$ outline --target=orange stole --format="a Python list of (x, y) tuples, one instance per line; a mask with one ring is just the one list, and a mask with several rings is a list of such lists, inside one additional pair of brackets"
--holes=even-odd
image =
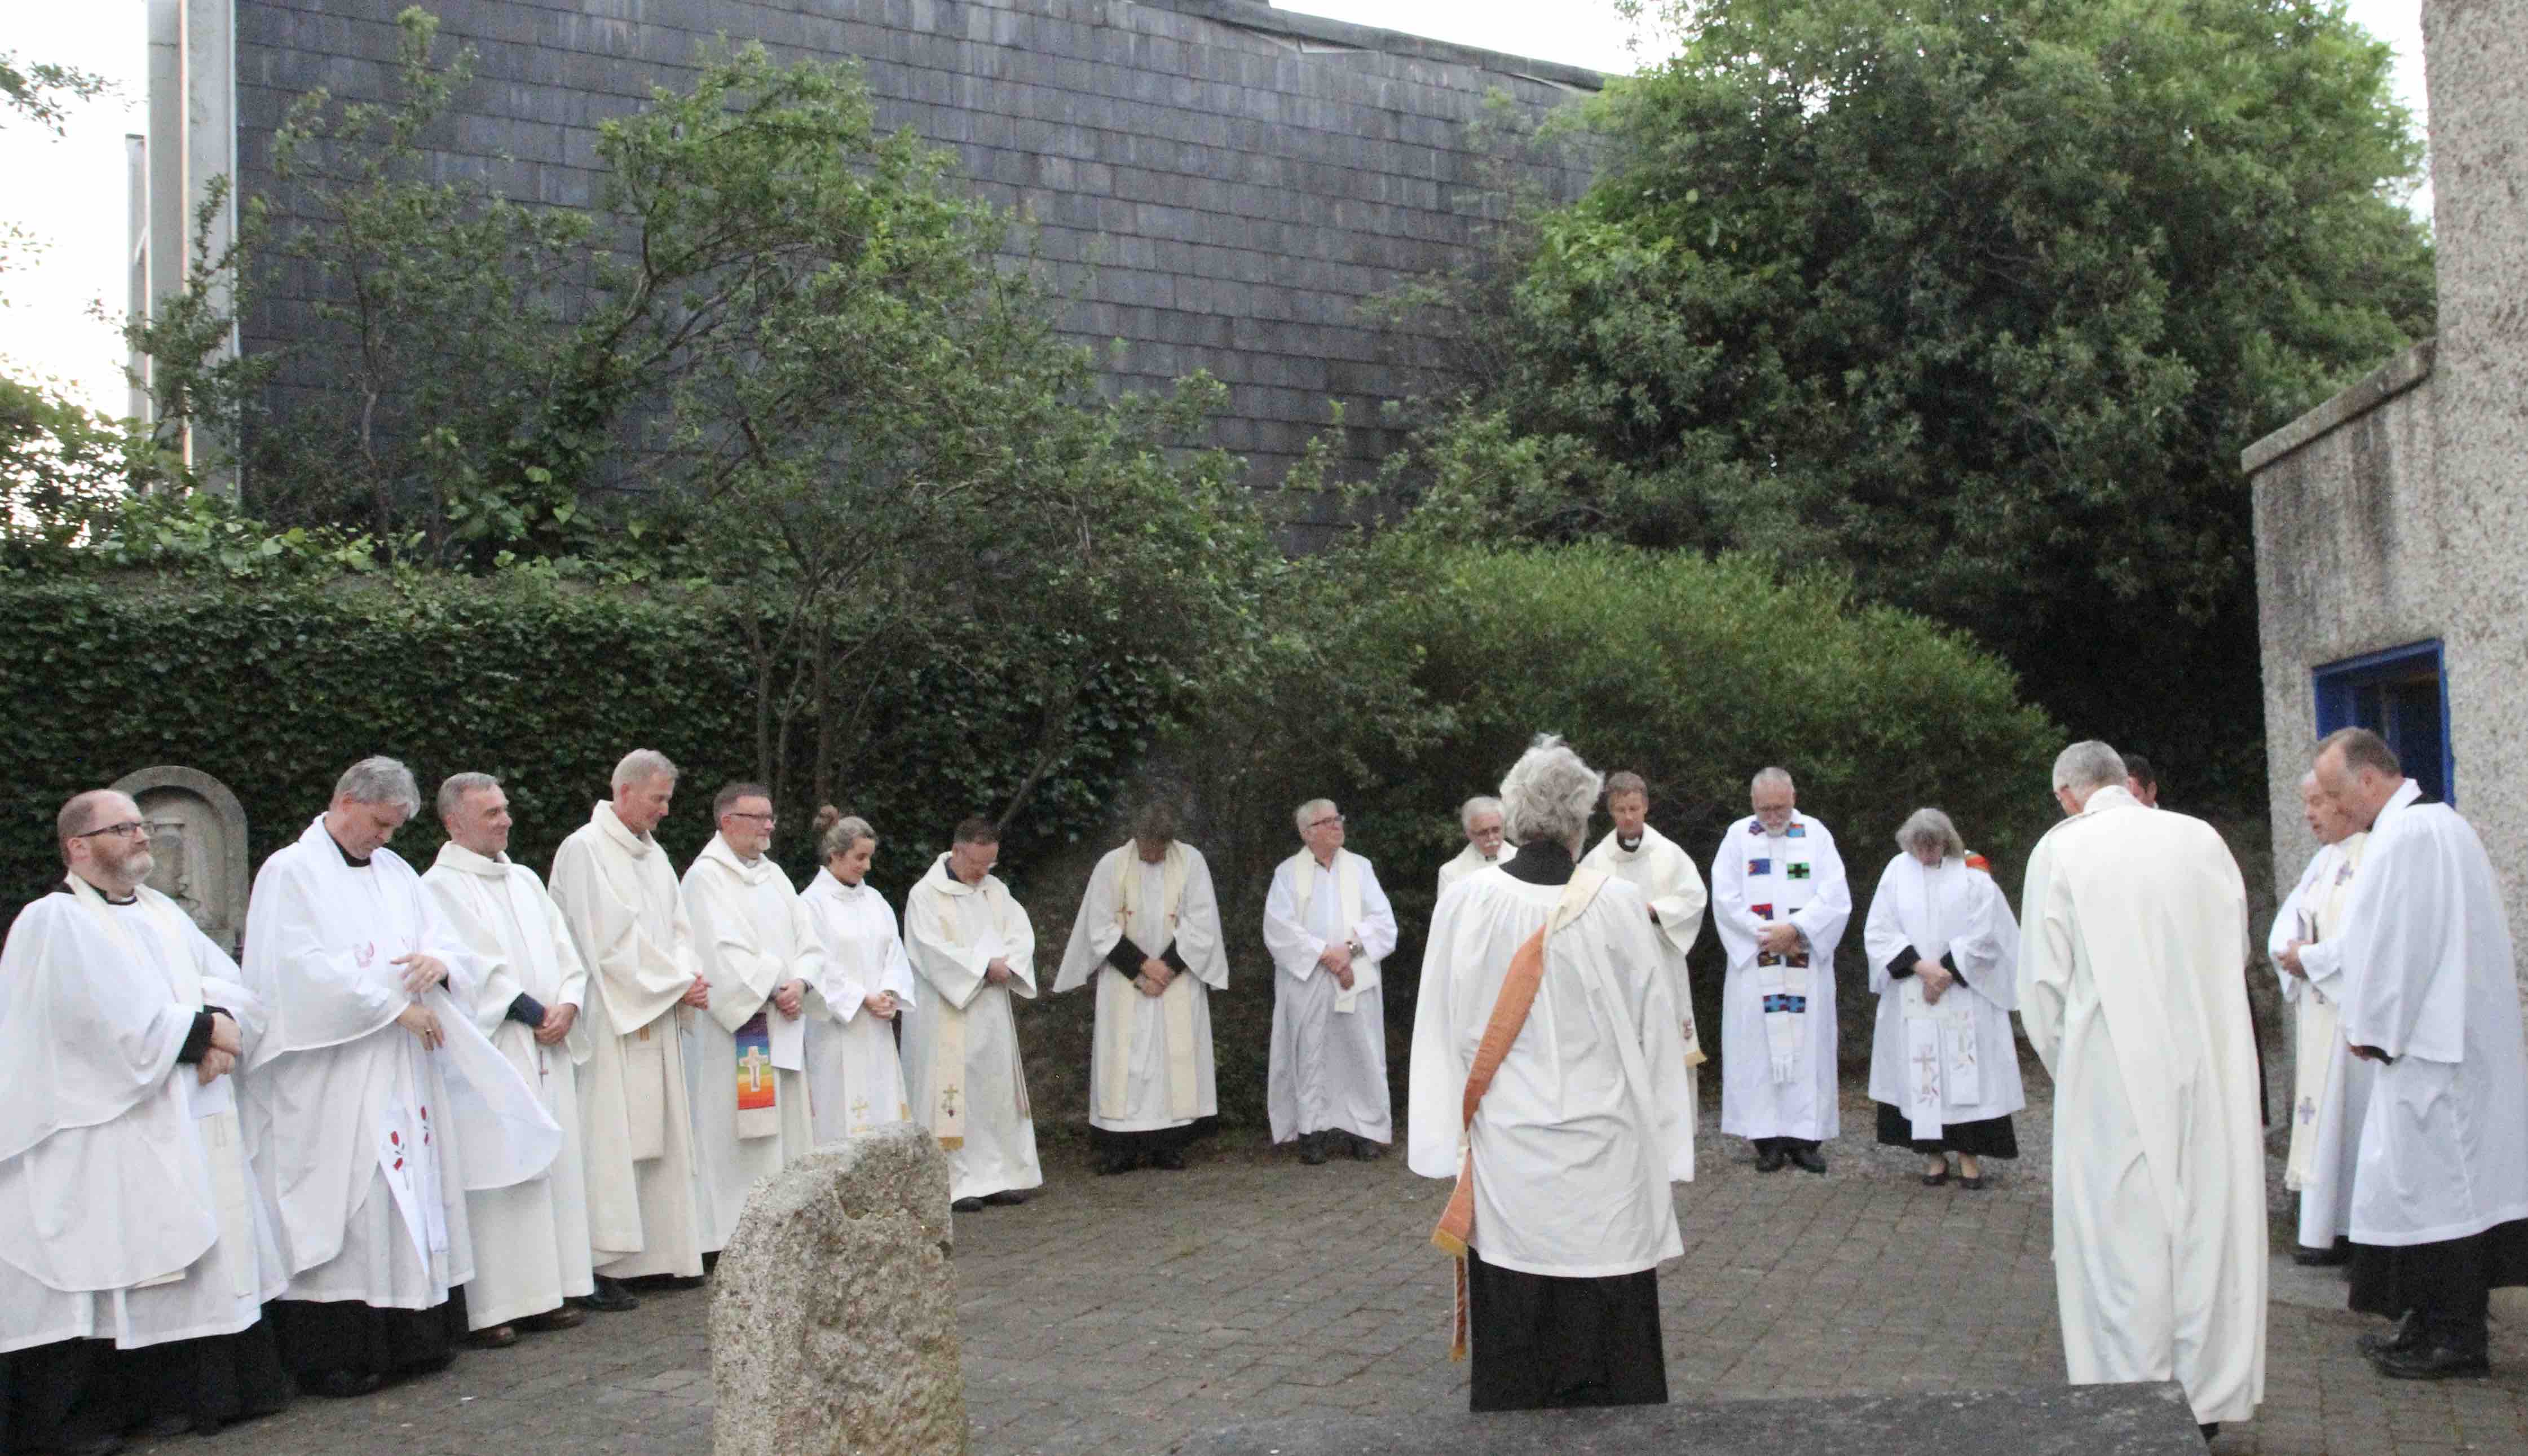
[[(1479, 1104), (1529, 1014), (1540, 986), (1544, 964), (1544, 945), (1548, 923), (1523, 942), (1512, 957), (1471, 1066), (1461, 1103), (1463, 1126), (1469, 1130)], [(1454, 1267), (1454, 1301), (1450, 1360), (1465, 1360), (1469, 1346), (1469, 1301), (1466, 1257), (1474, 1229), (1474, 1171), (1469, 1138), (1452, 1194), (1431, 1236), (1433, 1243), (1452, 1256)]]

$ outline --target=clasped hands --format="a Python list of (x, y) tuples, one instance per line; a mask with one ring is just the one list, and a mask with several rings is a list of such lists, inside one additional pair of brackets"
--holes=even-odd
[(1145, 958), (1132, 981), (1133, 986), (1146, 996), (1155, 997), (1163, 994), (1174, 979), (1176, 973), (1160, 957)]
[(1785, 955), (1796, 949), (1800, 941), (1800, 931), (1796, 926), (1787, 922), (1771, 922), (1759, 927), (1756, 936), (1757, 949), (1766, 954)]
[(1337, 981), (1341, 988), (1347, 991), (1354, 986), (1354, 973), (1351, 968), (1352, 953), (1348, 943), (1329, 943), (1317, 960)]
[(211, 1041), (196, 1066), (199, 1084), (206, 1086), (218, 1077), (233, 1071), (241, 1053), (241, 1035), (237, 1024), (226, 1013), (214, 1012), (211, 1015)]
[(1919, 957), (1913, 968), (1916, 978), (1922, 983), (1925, 1004), (1936, 1004), (1955, 982), (1955, 975), (1938, 962)]
[(1014, 974), (1005, 958), (996, 958), (987, 963), (984, 973), (985, 979), (989, 984), (998, 985), (1005, 984), (1014, 978)]

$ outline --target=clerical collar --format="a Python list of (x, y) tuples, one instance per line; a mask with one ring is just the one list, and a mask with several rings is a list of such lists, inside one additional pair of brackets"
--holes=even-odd
[(1575, 868), (1574, 857), (1564, 845), (1541, 841), (1519, 846), (1516, 857), (1499, 865), (1505, 873), (1525, 883), (1548, 886), (1566, 884), (1571, 879)]
[[(89, 888), (99, 895), (108, 905), (120, 907), (132, 907), (138, 903), (136, 890), (119, 899), (107, 893), (89, 881)], [(64, 882), (53, 893), (77, 894), (66, 875)]]
[(355, 857), (335, 838), (328, 829), (328, 838), (341, 855), (346, 864), (351, 867), (369, 867), (373, 857)]
[(1619, 848), (1626, 853), (1637, 853), (1646, 839), (1646, 835), (1627, 840), (1619, 834), (1616, 841)]

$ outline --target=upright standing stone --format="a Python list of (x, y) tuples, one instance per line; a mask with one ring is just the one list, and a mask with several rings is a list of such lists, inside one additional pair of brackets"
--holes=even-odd
[(756, 1184), (714, 1273), (711, 1322), (714, 1456), (961, 1456), (968, 1448), (953, 1271), (949, 1163), (932, 1136), (909, 1123), (896, 1123), (821, 1150)]
[(208, 938), (234, 958), (239, 955), (248, 894), (246, 817), (236, 795), (219, 779), (191, 767), (161, 765), (127, 774), (109, 787), (135, 800), (150, 830), (154, 867), (147, 883), (183, 907)]

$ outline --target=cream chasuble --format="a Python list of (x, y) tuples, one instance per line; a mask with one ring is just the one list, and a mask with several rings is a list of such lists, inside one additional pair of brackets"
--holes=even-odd
[[(899, 1052), (896, 1027), (918, 1010), (914, 979), (893, 908), (867, 882), (847, 886), (822, 867), (800, 896), (826, 949), (825, 967), (806, 1031), (807, 1079), (815, 1141), (820, 1146), (913, 1118)], [(883, 992), (896, 996), (897, 1022), (866, 1014), (868, 999)]]
[[(1795, 812), (1780, 835), (1768, 834), (1754, 814), (1735, 822), (1723, 836), (1711, 874), (1712, 916), (1727, 961), (1722, 999), (1723, 1132), (1752, 1139), (1781, 1136), (1822, 1141), (1838, 1135), (1835, 953), (1850, 916), (1851, 901), (1845, 870), (1829, 829), (1816, 818)], [(1799, 929), (1804, 939), (1786, 954), (1759, 953), (1756, 935), (1764, 927), (1784, 921)]]
[(697, 974), (690, 923), (677, 878), (656, 839), (631, 833), (606, 802), (556, 851), (550, 886), (593, 987), (581, 1010), (592, 1055), (578, 1077), (590, 1234), (596, 1273), (611, 1277), (701, 1274), (702, 1225), (680, 1025), (700, 1014), (679, 1003)]
[[(930, 1128), (950, 1155), (953, 1199), (1040, 1186), (1042, 1179), (1016, 1032), (1012, 997), (1035, 998), (1033, 931), (1028, 916), (996, 876), (986, 874), (978, 886), (970, 886), (951, 875), (943, 853), (909, 894), (905, 914), (906, 944), (913, 969), (923, 985), (923, 1010), (907, 1024), (903, 1049), (914, 1120)], [(1012, 974), (1006, 984), (990, 985), (984, 973), (993, 959), (1004, 959)]]
[[(469, 1013), (477, 962), (449, 928), (416, 873), (394, 852), (380, 848), (365, 865), (349, 864), (319, 816), (296, 842), (269, 858), (255, 876), (246, 934), (245, 978), (270, 1017), (242, 1081), (248, 1146), (276, 1212), (291, 1277), (285, 1297), (412, 1310), (433, 1308), (475, 1274), (464, 1193), (510, 1186), (544, 1173), (559, 1150), (561, 1132), (515, 1067), (483, 1037)], [(446, 1041), (434, 1052), (394, 1019), (410, 1003), (395, 958), (414, 953), (434, 956), (449, 967), (448, 981), (420, 998), (435, 1014)]]
[(467, 1194), (476, 1267), (466, 1305), (470, 1328), (484, 1329), (556, 1309), (566, 1297), (590, 1295), (594, 1287), (586, 1194), (578, 1069), (590, 1057), (589, 1021), (581, 1014), (561, 1043), (545, 1047), (530, 1027), (507, 1014), (522, 993), (549, 1011), (559, 1006), (582, 1007), (588, 996), (586, 972), (561, 917), (535, 872), (503, 856), (488, 858), (451, 842), (444, 845), (424, 879), (452, 932), (474, 958), (478, 973), (470, 1008), (476, 1027), (517, 1070), (562, 1132), (560, 1149), (547, 1171), (509, 1187)]
[(805, 1067), (806, 1005), (799, 1017), (785, 1016), (770, 999), (778, 985), (796, 979), (813, 991), (825, 977), (823, 941), (779, 865), (766, 855), (746, 862), (716, 834), (688, 868), (681, 884), (704, 974), (711, 985), (708, 1015), (693, 1017), (686, 1030), (688, 1087), (705, 1227), (703, 1249), (713, 1253), (727, 1244), (753, 1185), (812, 1151), (814, 1140)]
[(2497, 873), (2473, 826), (2445, 805), (2419, 803), (2420, 787), (2407, 779), (2373, 823), (2339, 935), (2302, 949), (2301, 959), (2315, 984), (2343, 983), (2341, 1035), (2350, 1044), (2376, 1048), (2395, 1060), (2378, 1066), (2361, 1133), (2348, 1232), (2357, 1243), (2400, 1247), (2462, 1238), (2528, 1216), (2528, 1046), (2523, 1046), (2514, 952)]
[[(1380, 1144), (1393, 1141), (1393, 1111), (1387, 1076), (1383, 1001), (1377, 963), (1396, 949), (1396, 919), (1369, 859), (1342, 849), (1325, 868), (1304, 849), (1275, 868), (1263, 914), (1263, 940), (1276, 964), (1276, 992), (1268, 1085), (1268, 1111), (1276, 1143), (1323, 1130), (1341, 1130)], [(1357, 943), (1364, 953), (1351, 962), (1355, 984), (1346, 992), (1317, 961), (1328, 945)]]
[(2209, 824), (2173, 811), (2145, 809), (2123, 787), (2105, 787), (2041, 840), (2029, 859), (2024, 896), (2019, 996), (2027, 1037), (2055, 1078), (2053, 1258), (2069, 1377), (2074, 1384), (2173, 1379), (2184, 1385), (2198, 1423), (2248, 1419), (2262, 1398), (2268, 1258), (2257, 1065), (2240, 967), (2249, 946), (2243, 881), (2227, 848)]
[[(1218, 1113), (1208, 994), (1227, 988), (1229, 969), (1213, 885), (1204, 857), (1187, 845), (1172, 842), (1157, 865), (1143, 861), (1130, 841), (1102, 858), (1090, 876), (1054, 987), (1057, 995), (1095, 981), (1096, 1014), (1090, 1076), (1092, 1126), (1130, 1133), (1180, 1126)], [(1129, 938), (1144, 957), (1164, 958), (1172, 948), (1183, 966), (1158, 998), (1147, 997), (1107, 959)]]
[(142, 886), (131, 904), (113, 905), (76, 876), (23, 910), (0, 952), (0, 1060), (14, 1090), (0, 1105), (0, 1354), (69, 1339), (102, 1339), (126, 1349), (244, 1330), (287, 1281), (267, 1203), (251, 1178), (231, 1075), (202, 1086), (193, 1066), (175, 1062), (201, 1009), (220, 1006), (237, 1021), (250, 1055), (263, 1019), (237, 969), (164, 895)]
[[(2361, 1131), (2376, 1071), (2374, 1065), (2352, 1056), (2340, 1028), (2340, 1009), (2346, 986), (2340, 966), (2321, 984), (2275, 968), (2283, 997), (2294, 1009), (2293, 1085), (2291, 1139), (2284, 1183), (2300, 1193), (2298, 1244), (2325, 1250), (2349, 1232), (2353, 1184)], [(2320, 849), (2277, 914), (2268, 942), (2269, 956), (2278, 959), (2293, 940), (2312, 943), (2340, 938), (2354, 877), (2369, 839), (2363, 832)]]
[(1499, 848), (1497, 858), (1486, 860), (1470, 840), (1458, 853), (1440, 867), (1437, 879), (1437, 891), (1443, 894), (1458, 880), (1479, 870), (1505, 864), (1514, 858), (1517, 849), (1504, 840)]
[[(2010, 1016), (2017, 1004), (2019, 930), (2003, 892), (1989, 874), (1954, 857), (1927, 867), (1908, 853), (1892, 858), (1878, 881), (1863, 930), (1871, 989), (1878, 999), (1870, 1082), (1870, 1098), (1908, 1114), (1916, 1140), (1941, 1141), (1943, 1126), (2008, 1116), (2024, 1109), (2025, 1098)], [(1898, 958), (1942, 961), (1945, 956), (1960, 977), (1936, 1003), (1926, 1000), (1919, 975), (1894, 975)]]

